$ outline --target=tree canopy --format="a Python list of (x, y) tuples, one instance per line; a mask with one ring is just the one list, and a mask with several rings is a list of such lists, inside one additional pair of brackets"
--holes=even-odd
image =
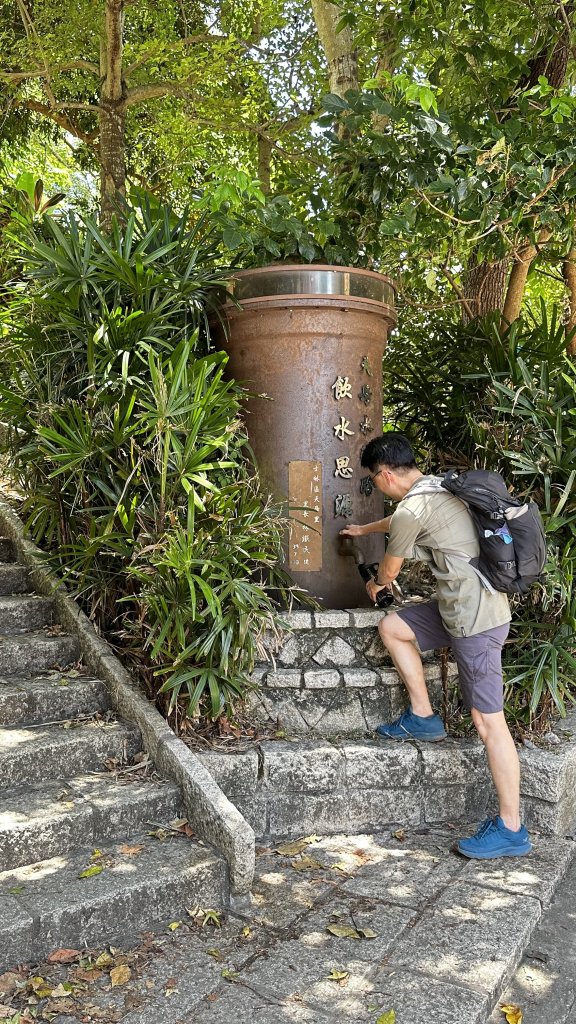
[(237, 261), (270, 260), (293, 256), (383, 268), (400, 277), (407, 296), (421, 303), (454, 303), (468, 319), (498, 309), (507, 323), (517, 318), (530, 271), (565, 281), (573, 323), (576, 291), (573, 242), (575, 174), (573, 0), (474, 0), (470, 3), (357, 0), (246, 0), (208, 4), (195, 0), (99, 0), (95, 3), (46, 0), (6, 0), (0, 3), (4, 160), (37, 163), (42, 147), (70, 154), (62, 159), (96, 193), (98, 179), (104, 221), (110, 218), (119, 195), (140, 189), (181, 206), (195, 198), (221, 213), (225, 243)]

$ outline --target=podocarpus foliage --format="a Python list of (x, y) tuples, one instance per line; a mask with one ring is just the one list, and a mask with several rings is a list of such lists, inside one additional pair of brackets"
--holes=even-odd
[(448, 467), (474, 465), (500, 471), (516, 495), (531, 495), (540, 505), (546, 531), (549, 555), (543, 584), (534, 587), (527, 598), (514, 599), (512, 629), (504, 653), (506, 681), (506, 711), (519, 729), (530, 728), (545, 733), (554, 714), (564, 714), (567, 705), (576, 702), (576, 367), (565, 354), (566, 332), (556, 309), (547, 313), (544, 303), (531, 317), (513, 324), (502, 341), (497, 320), (488, 318), (465, 327), (441, 316), (423, 333), (420, 329), (404, 331), (398, 351), (393, 347), (385, 361), (385, 394), (401, 425), (428, 456), (430, 469), (443, 471)]
[(167, 209), (160, 217), (146, 209), (134, 210), (105, 237), (92, 220), (45, 223), (43, 240), (31, 240), (23, 254), (27, 277), (13, 291), (4, 315), (4, 356), (0, 386), (0, 420), (8, 425), (6, 445), (16, 478), (25, 495), (23, 511), (31, 532), (97, 623), (124, 648), (143, 671), (154, 693), (160, 687), (169, 709), (215, 717), (243, 692), (265, 628), (275, 629), (271, 587), (285, 591), (288, 579), (275, 567), (281, 551), (282, 519), (261, 492), (251, 463), (241, 415), (244, 390), (224, 377), (226, 355), (205, 350), (210, 310), (222, 295), (225, 270), (215, 268), (210, 228), (205, 221), (190, 229), (186, 213), (178, 218)]

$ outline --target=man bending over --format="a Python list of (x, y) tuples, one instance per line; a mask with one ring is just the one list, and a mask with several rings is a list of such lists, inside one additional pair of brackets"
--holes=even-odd
[(422, 661), (414, 644), (416, 640), (422, 652), (450, 646), (456, 661), (462, 697), (484, 746), (499, 801), (499, 816), (485, 821), (472, 838), (460, 840), (456, 848), (467, 857), (484, 859), (528, 854), (532, 848), (526, 828), (520, 824), (519, 797), (520, 766), (517, 751), (503, 714), (503, 689), (501, 650), (509, 631), (510, 613), (507, 595), (488, 590), (469, 561), (479, 555), (476, 528), (464, 503), (441, 487), (441, 478), (425, 475), (417, 468), (409, 442), (400, 434), (390, 433), (370, 441), (363, 451), (361, 465), (367, 469), (377, 490), (399, 504), (391, 516), (365, 526), (351, 525), (341, 531), (343, 535), (360, 536), (375, 532), (389, 534), (387, 550), (379, 565), (378, 580), (366, 583), (369, 596), (374, 601), (379, 590), (390, 587), (407, 558), (426, 562), (437, 580), (436, 598), (428, 603), (416, 604), (386, 615), (379, 624), (380, 635), (408, 691), (411, 706), (395, 722), (381, 725), (375, 730), (380, 736), (396, 740), (440, 741), (446, 737), (443, 721), (433, 712), (425, 683)]

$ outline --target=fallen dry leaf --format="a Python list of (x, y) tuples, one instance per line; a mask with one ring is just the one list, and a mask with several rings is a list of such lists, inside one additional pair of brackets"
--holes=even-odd
[(95, 962), (95, 967), (105, 967), (113, 962), (113, 958), (109, 952), (103, 951), (97, 958)]
[(506, 1018), (507, 1024), (522, 1024), (523, 1016), (521, 1008), (514, 1004), (501, 1004), (501, 1010), (504, 1014)]
[(396, 1015), (394, 1009), (382, 1013), (377, 1019), (376, 1024), (395, 1024), (396, 1020)]
[(171, 922), (168, 926), (168, 930), (172, 931), (173, 932), (177, 930), (177, 929), (181, 927), (182, 923), (181, 921), (173, 921), (175, 922)]
[(4, 995), (11, 995), (18, 989), (19, 983), (21, 984), (24, 979), (22, 975), (16, 972), (8, 971), (1, 975), (0, 976), (0, 992)]
[(337, 937), (345, 938), (360, 939), (360, 934), (356, 929), (349, 925), (329, 924), (326, 930)]
[(342, 982), (346, 981), (349, 977), (349, 971), (339, 971), (333, 968), (328, 976), (327, 975), (328, 980), (334, 980), (332, 981)]
[(126, 964), (122, 964), (111, 969), (110, 976), (112, 987), (116, 987), (124, 984), (131, 979), (131, 968)]
[(65, 998), (69, 996), (72, 990), (72, 986), (61, 983), (51, 991), (51, 998), (56, 999)]
[(144, 844), (131, 845), (125, 844), (120, 847), (120, 853), (129, 856), (135, 856), (139, 854), (144, 848)]
[(301, 853), (308, 846), (319, 841), (317, 835), (310, 835), (312, 836), (305, 837), (290, 843), (288, 843), (276, 848), (276, 853), (285, 856), (295, 856)]
[(67, 964), (71, 963), (78, 958), (82, 953), (78, 950), (61, 948), (55, 951), (46, 958), (49, 963), (58, 963)]
[(10, 1017), (14, 1017), (16, 1013), (16, 1008), (5, 1005), (0, 1005), (0, 1019), (6, 1019)]
[(401, 842), (405, 841), (406, 837), (404, 829), (400, 829), (391, 834), (396, 839)]
[(70, 977), (74, 980), (91, 983), (103, 976), (104, 972), (95, 967), (93, 968), (79, 968), (73, 969), (70, 973)]
[(52, 987), (48, 985), (44, 978), (38, 976), (34, 976), (28, 980), (28, 985), (39, 999), (45, 998), (51, 995)]
[(291, 861), (291, 867), (297, 871), (303, 871), (320, 869), (324, 866), (319, 861), (312, 857), (307, 855), (302, 855)]

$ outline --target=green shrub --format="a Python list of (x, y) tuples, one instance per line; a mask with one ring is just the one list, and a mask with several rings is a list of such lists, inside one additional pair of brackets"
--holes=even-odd
[(213, 237), (205, 221), (192, 229), (168, 210), (158, 219), (147, 209), (130, 212), (124, 224), (115, 223), (111, 237), (102, 237), (95, 223), (70, 216), (65, 226), (52, 222), (46, 229), (49, 239), (30, 241), (23, 256), (29, 269), (25, 287), (15, 290), (4, 315), (5, 357), (0, 385), (0, 419), (8, 425), (6, 446), (16, 478), (25, 495), (24, 512), (33, 537), (48, 549), (50, 559), (98, 623), (140, 668), (155, 692), (161, 686), (169, 712), (180, 706), (189, 717), (203, 712), (215, 717), (242, 695), (265, 629), (275, 629), (274, 590), (289, 599), (287, 577), (275, 566), (281, 555), (282, 520), (260, 491), (251, 463), (241, 416), (244, 391), (224, 376), (226, 355), (206, 352), (209, 313), (222, 296), (225, 270), (214, 265)]

